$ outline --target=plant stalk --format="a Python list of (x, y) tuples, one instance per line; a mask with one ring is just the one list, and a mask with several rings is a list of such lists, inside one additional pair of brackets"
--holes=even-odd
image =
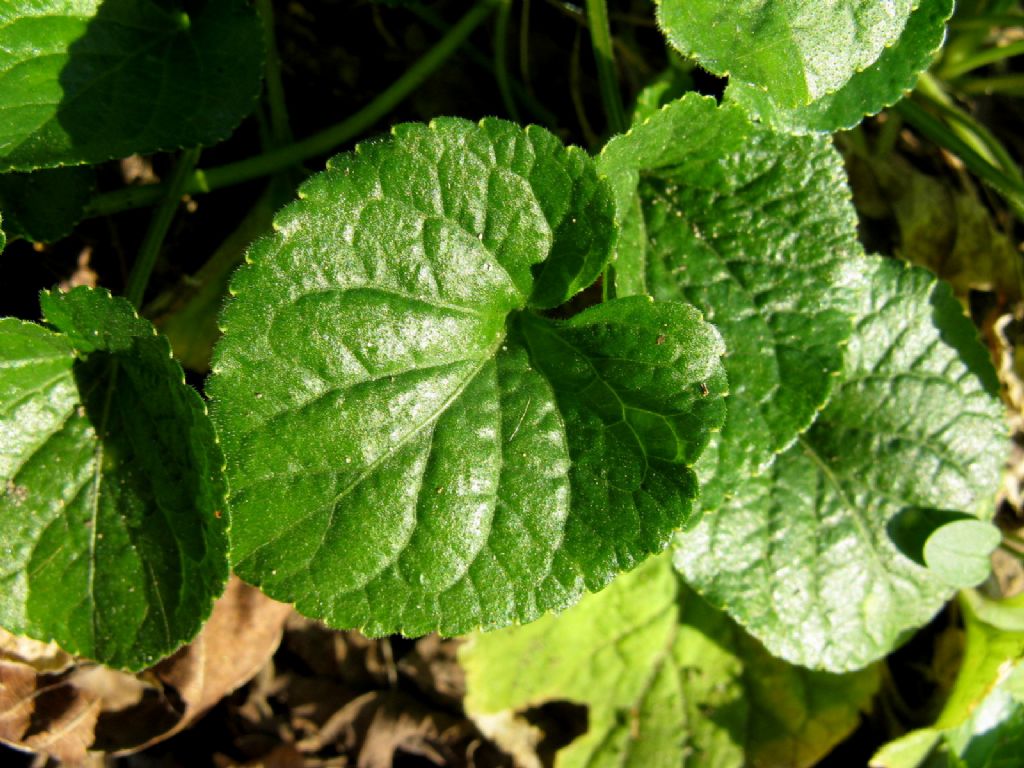
[(1002, 46), (993, 46), (977, 52), (940, 68), (939, 75), (945, 79), (956, 78), (981, 67), (1001, 61), (1005, 59), (1024, 54), (1024, 40)]
[(512, 5), (512, 0), (501, 0), (498, 9), (494, 35), (494, 70), (500, 93), (507, 113), (516, 122), (521, 122), (511, 86), (507, 65), (508, 39), (509, 22)]
[(1024, 184), (1024, 180), (1016, 163), (1004, 146), (988, 129), (967, 112), (959, 107), (932, 76), (924, 74), (919, 81), (918, 94), (925, 102), (941, 115), (951, 122), (953, 130), (987, 160), (1011, 177)]
[(280, 61), (277, 50), (274, 22), (274, 15), (271, 0), (256, 0), (256, 7), (264, 28), (264, 43), (266, 52), (265, 73), (265, 89), (270, 111), (271, 135), (275, 146), (285, 146), (293, 141), (284, 94)]
[(136, 309), (141, 308), (142, 300), (153, 269), (155, 265), (162, 245), (185, 190), (186, 182), (199, 158), (201, 150), (199, 147), (183, 151), (174, 168), (164, 198), (155, 212), (139, 251), (128, 280), (125, 292), (126, 297)]
[(624, 132), (628, 127), (625, 115), (625, 111), (619, 89), (607, 8), (605, 0), (587, 0), (586, 5), (590, 36), (595, 58), (601, 96), (607, 120), (609, 132), (615, 134)]

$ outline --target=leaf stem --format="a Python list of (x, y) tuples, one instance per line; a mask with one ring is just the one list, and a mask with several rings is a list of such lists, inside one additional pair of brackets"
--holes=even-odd
[[(346, 119), (308, 138), (251, 158), (206, 170), (196, 169), (187, 180), (182, 192), (190, 194), (203, 193), (269, 175), (315, 156), (327, 153), (369, 129), (392, 110), (443, 64), (491, 13), (498, 0), (480, 0), (440, 41), (399, 78), (367, 105)], [(131, 187), (95, 197), (85, 211), (85, 218), (110, 214), (152, 204), (166, 195), (167, 187), (162, 184), (142, 187)]]
[[(558, 121), (555, 115), (537, 100), (525, 83), (515, 79), (509, 78), (509, 86), (516, 101), (522, 103), (533, 115), (538, 120), (552, 129), (557, 127)], [(425, 22), (442, 32), (448, 31), (450, 27), (438, 14), (425, 6), (413, 5), (408, 9)], [(471, 42), (467, 42), (462, 50), (466, 57), (482, 68), (492, 73), (496, 74), (494, 58), (486, 56)], [(523, 0), (524, 4), (528, 4), (529, 0)]]
[(607, 8), (605, 0), (586, 0), (586, 6), (590, 36), (595, 58), (602, 101), (606, 115), (609, 131), (614, 134), (623, 133), (628, 126), (625, 116), (625, 111), (619, 89)]
[(959, 60), (940, 67), (939, 74), (943, 79), (950, 79), (958, 77), (978, 68), (1016, 56), (1024, 54), (1024, 40), (1005, 45), (990, 47), (967, 56)]
[(187, 181), (200, 155), (201, 149), (197, 147), (183, 151), (174, 168), (164, 198), (155, 212), (139, 251), (128, 280), (125, 292), (126, 298), (139, 310), (144, 293), (164, 240), (180, 203)]
[(990, 95), (994, 93), (1001, 93), (1013, 96), (1024, 96), (1024, 74), (1012, 74), (992, 77), (958, 79), (950, 85), (963, 93)]
[(1023, 183), (1024, 178), (1012, 157), (1003, 145), (987, 128), (958, 106), (937, 81), (930, 75), (926, 74), (919, 80), (918, 94), (925, 102), (953, 124), (952, 129), (956, 132), (985, 158), (1008, 175)]
[(518, 110), (511, 87), (507, 64), (509, 19), (512, 7), (512, 0), (500, 0), (498, 8), (494, 37), (494, 70), (500, 93), (507, 113), (516, 122), (520, 122)]
[(266, 56), (265, 67), (265, 90), (270, 112), (271, 135), (276, 146), (283, 146), (291, 143), (293, 139), (290, 127), (281, 73), (281, 67), (276, 44), (274, 16), (271, 0), (256, 0), (256, 7), (263, 25)]

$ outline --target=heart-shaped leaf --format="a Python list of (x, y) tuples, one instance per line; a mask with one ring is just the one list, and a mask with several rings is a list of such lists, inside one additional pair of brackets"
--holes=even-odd
[(867, 285), (860, 293), (856, 327), (848, 347), (846, 371), (829, 404), (810, 430), (763, 475), (744, 484), (735, 498), (678, 541), (677, 563), (690, 583), (715, 604), (721, 606), (774, 653), (795, 663), (838, 671), (860, 667), (890, 652), (906, 631), (927, 623), (954, 591), (941, 574), (906, 555), (892, 539), (891, 523), (912, 507), (991, 515), (989, 500), (996, 487), (1007, 439), (995, 375), (974, 328), (947, 287), (928, 272), (875, 257), (866, 261)]
[(277, 216), (277, 236), (258, 242), (234, 279), (209, 387), (228, 462), (234, 518), (233, 559), (239, 575), (312, 617), (373, 633), (461, 632), (531, 620), (543, 612), (564, 607), (664, 546), (672, 531), (686, 522), (697, 489), (691, 465), (723, 417), (722, 343), (717, 333), (690, 307), (637, 297), (592, 308), (566, 321), (553, 320), (530, 309), (558, 304), (595, 280), (609, 257), (616, 231), (610, 191), (583, 152), (567, 149), (549, 132), (494, 120), (443, 119), (429, 125), (398, 125), (389, 138), (361, 145), (301, 187), (301, 200)]
[(923, 557), (929, 570), (948, 585), (955, 588), (964, 588), (976, 586), (985, 580), (991, 572), (990, 556), (1000, 543), (1002, 538), (999, 529), (990, 523), (967, 519), (953, 522), (939, 528), (930, 535), (924, 544)]
[(158, 0), (8, 0), (0, 5), (0, 170), (33, 170), (37, 168), (92, 163), (133, 154), (215, 143), (225, 138), (256, 103), (262, 70), (262, 35), (258, 17), (245, 0), (209, 0), (190, 16), (175, 3)]
[(44, 318), (60, 332), (14, 319), (0, 320), (0, 498), (0, 622), (11, 632), (58, 643), (66, 650), (119, 668), (142, 669), (178, 648), (196, 635), (227, 580), (227, 529), (221, 455), (201, 398), (184, 383), (181, 368), (171, 359), (169, 344), (125, 302), (104, 291), (80, 288), (65, 294), (42, 294)]

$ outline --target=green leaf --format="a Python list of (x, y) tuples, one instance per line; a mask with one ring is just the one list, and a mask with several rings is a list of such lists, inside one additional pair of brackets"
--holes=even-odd
[(853, 75), (874, 63), (886, 48), (897, 42), (916, 3), (911, 0), (839, 0), (827, 3), (810, 3), (803, 0), (741, 0), (726, 4), (713, 0), (658, 0), (658, 22), (671, 43), (683, 54), (692, 56), (711, 72), (767, 90), (780, 105), (791, 107), (805, 104), (840, 89)]
[(925, 563), (931, 572), (951, 587), (964, 588), (976, 586), (986, 579), (991, 571), (990, 555), (999, 546), (1002, 537), (998, 528), (989, 523), (976, 520), (959, 520), (941, 527), (932, 533), (925, 542), (923, 553)]
[(898, 644), (906, 631), (925, 624), (953, 593), (943, 578), (902, 552), (893, 540), (895, 520), (912, 508), (956, 511), (989, 516), (1007, 439), (993, 371), (974, 328), (947, 287), (926, 271), (879, 258), (866, 260), (867, 286), (860, 293), (856, 329), (849, 342), (845, 376), (814, 426), (763, 475), (746, 483), (733, 500), (678, 541), (677, 563), (691, 583), (714, 604), (722, 606), (773, 653), (796, 663), (838, 671), (858, 668), (886, 654)]
[[(708, 184), (724, 184), (722, 160), (744, 148), (754, 130), (744, 112), (734, 106), (719, 107), (714, 98), (688, 93), (682, 98), (653, 111), (641, 110), (637, 115), (642, 119), (625, 134), (613, 137), (603, 149), (598, 159), (598, 170), (613, 186), (618, 219), (627, 220), (642, 174), (653, 173), (697, 179), (708, 178)], [(646, 92), (639, 98), (644, 101), (655, 96)]]
[(67, 235), (82, 218), (95, 183), (95, 172), (90, 167), (69, 167), (41, 170), (28, 173), (0, 173), (0, 211), (4, 213), (8, 231), (14, 236), (23, 237), (33, 242), (53, 242)]
[(545, 617), (534, 624), (476, 636), (459, 652), (467, 677), (466, 712), (487, 731), (492, 723), (514, 721), (516, 713), (551, 702), (568, 701), (588, 707), (588, 731), (558, 754), (557, 766), (713, 765), (718, 766), (812, 766), (859, 724), (859, 713), (867, 708), (880, 680), (876, 669), (840, 676), (795, 668), (769, 656), (760, 645), (683, 585), (665, 557), (658, 557), (558, 617)]
[(857, 71), (848, 82), (835, 92), (822, 95), (807, 105), (791, 106), (779, 104), (772, 91), (737, 80), (730, 82), (726, 97), (739, 103), (762, 121), (778, 129), (798, 133), (813, 131), (826, 132), (852, 128), (866, 116), (875, 114), (898, 101), (915, 86), (919, 75), (928, 68), (944, 41), (946, 24), (953, 12), (954, 0), (920, 0), (898, 41), (885, 49), (870, 67)]
[(566, 296), (598, 277), (615, 239), (611, 194), (585, 154), (564, 148), (549, 132), (494, 120), (441, 119), (429, 125), (398, 125), (388, 139), (362, 144), (301, 187), (300, 200), (277, 216), (277, 236), (258, 242), (233, 280), (209, 387), (228, 462), (233, 518), (233, 558), (237, 572), (275, 597), (335, 626), (360, 627), (370, 633), (442, 631), (449, 634), (531, 620), (547, 610), (560, 609), (666, 546), (672, 531), (687, 521), (697, 486), (690, 465), (724, 415), (721, 337), (690, 307), (634, 297), (603, 305), (560, 323), (528, 309)]
[(43, 167), (94, 163), (125, 155), (216, 143), (224, 138), (254, 106), (259, 90), (262, 67), (262, 34), (257, 16), (245, 0), (210, 0), (190, 15), (174, 3), (160, 0), (8, 0), (0, 8), (0, 170), (32, 170)]
[(44, 293), (41, 300), (46, 319), (58, 332), (11, 318), (0, 320), (0, 459), (0, 541), (0, 625), (17, 634), (58, 642), (65, 650), (117, 667), (140, 670), (172, 652), (196, 635), (228, 579), (227, 535), (221, 455), (200, 397), (184, 383), (181, 369), (171, 358), (168, 343), (124, 301), (104, 291), (81, 288), (64, 295)]
[[(621, 242), (615, 274), (644, 272), (647, 291), (658, 300), (685, 300), (700, 309), (721, 330), (729, 352), (725, 362), (731, 384), (726, 424), (700, 462), (702, 509), (714, 509), (809, 426), (828, 397), (842, 364), (842, 345), (850, 333), (850, 287), (859, 279), (855, 271), (861, 251), (840, 157), (824, 139), (780, 137), (752, 125), (737, 107), (716, 107), (713, 100), (691, 95), (666, 107), (622, 137), (612, 140), (601, 157), (601, 170), (613, 181), (621, 217), (638, 183), (647, 243), (624, 250), (635, 238)], [(634, 279), (616, 287), (619, 294), (638, 287)]]
[(871, 765), (880, 768), (915, 768), (922, 765), (936, 768), (940, 766), (975, 767), (1018, 764), (1024, 747), (1024, 602), (1024, 596), (999, 601), (988, 599), (975, 591), (962, 592), (960, 602), (963, 613), (966, 632), (965, 650), (959, 676), (937, 721), (932, 727), (920, 729), (884, 746), (872, 759)]

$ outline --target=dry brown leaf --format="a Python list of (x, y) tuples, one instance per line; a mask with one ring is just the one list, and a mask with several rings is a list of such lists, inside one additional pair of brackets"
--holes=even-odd
[(0, 660), (20, 662), (32, 667), (38, 672), (59, 673), (71, 667), (75, 662), (73, 657), (62, 650), (54, 643), (44, 643), (40, 641), (11, 634), (0, 628)]
[[(216, 604), (211, 617), (196, 640), (153, 668), (152, 675), (164, 685), (175, 689), (184, 706), (178, 713), (178, 719), (171, 727), (140, 742), (108, 750), (117, 755), (133, 754), (168, 738), (184, 729), (222, 699), (252, 678), (269, 660), (278, 647), (285, 622), (291, 611), (290, 606), (270, 599), (233, 575), (224, 594)], [(125, 710), (124, 718), (139, 719), (134, 710)]]
[(856, 206), (862, 216), (884, 222), (884, 230), (895, 233), (894, 254), (906, 260), (926, 267), (953, 284), (958, 295), (965, 295), (968, 290), (994, 291), (1012, 299), (1020, 297), (1020, 254), (1015, 243), (1002, 231), (966, 175), (957, 182), (921, 172), (905, 158), (895, 153), (879, 157), (854, 153), (846, 158)]
[(0, 661), (0, 740), (16, 749), (42, 753), (71, 766), (83, 763), (86, 759), (102, 704), (101, 700), (93, 695), (81, 693), (68, 683), (68, 674), (39, 673), (31, 666), (17, 661)]
[(461, 708), (465, 692), (465, 672), (456, 658), (460, 640), (444, 639), (433, 633), (417, 640), (414, 649), (398, 663), (398, 671), (414, 682), (421, 692), (443, 706), (456, 710)]
[(69, 765), (84, 763), (90, 752), (105, 752), (122, 755), (140, 751), (181, 731), (233, 690), (245, 683), (264, 666), (276, 650), (290, 607), (268, 599), (255, 589), (233, 578), (224, 596), (216, 604), (210, 619), (195, 641), (155, 667), (136, 676), (87, 662), (68, 664), (70, 658), (54, 646), (0, 634), (0, 739), (14, 748), (42, 753)]

